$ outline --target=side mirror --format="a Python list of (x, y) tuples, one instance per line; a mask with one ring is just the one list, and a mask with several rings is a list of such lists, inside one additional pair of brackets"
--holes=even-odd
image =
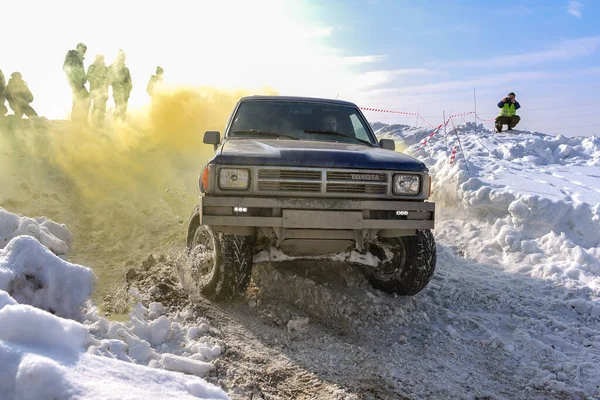
[(220, 142), (220, 132), (216, 131), (206, 131), (204, 135), (203, 142), (203, 143), (208, 144), (218, 145)]
[(380, 143), (381, 148), (389, 150), (395, 151), (395, 141), (391, 139), (382, 139), (381, 138)]

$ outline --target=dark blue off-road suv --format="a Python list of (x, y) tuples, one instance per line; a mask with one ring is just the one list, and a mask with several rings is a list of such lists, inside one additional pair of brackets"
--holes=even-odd
[(414, 295), (426, 286), (435, 271), (436, 249), (433, 234), (435, 204), (427, 201), (430, 195), (431, 179), (425, 164), (395, 150), (395, 142), (387, 139), (378, 140), (356, 104), (343, 101), (296, 97), (254, 96), (243, 98), (238, 102), (227, 124), (223, 137), (216, 131), (205, 132), (204, 143), (215, 145), (215, 154), (203, 170), (200, 181), (200, 204), (193, 212), (188, 229), (187, 243), (192, 259), (192, 278), (202, 294), (214, 300), (224, 300), (244, 291), (248, 284), (255, 255), (261, 252), (279, 252), (277, 259), (315, 259), (326, 257), (362, 265), (371, 284), (380, 290), (401, 295)]

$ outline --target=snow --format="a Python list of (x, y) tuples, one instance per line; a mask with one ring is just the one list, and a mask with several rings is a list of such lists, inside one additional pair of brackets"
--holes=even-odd
[(44, 217), (34, 219), (13, 214), (0, 207), (0, 249), (4, 248), (7, 243), (14, 237), (22, 235), (32, 236), (37, 239), (44, 245), (57, 255), (66, 255), (69, 249), (72, 236), (66, 226), (58, 224)]
[[(98, 316), (98, 311), (87, 301), (93, 290), (96, 278), (90, 268), (68, 262), (54, 253), (65, 255), (71, 237), (66, 228), (47, 219), (31, 219), (14, 215), (0, 208), (0, 223), (2, 238), (7, 243), (0, 251), (0, 391), (2, 399), (78, 398), (95, 399), (197, 398), (210, 399), (224, 399), (229, 398), (221, 389), (201, 379), (214, 367), (210, 362), (220, 356), (221, 348), (210, 338), (205, 338), (197, 327), (193, 340), (196, 345), (191, 351), (202, 356), (202, 361), (191, 358), (179, 348), (188, 331), (193, 330), (184, 320), (172, 321), (162, 314), (162, 305), (154, 302), (148, 310), (139, 304), (132, 312), (131, 319), (128, 323), (110, 321)], [(174, 344), (168, 342), (178, 335)]]
[[(359, 332), (368, 328), (374, 337), (389, 329), (387, 357), (373, 353), (382, 363), (369, 366), (420, 398), (440, 396), (459, 398), (471, 396), (513, 398), (516, 392), (526, 399), (533, 390), (558, 398), (600, 398), (600, 260), (600, 140), (596, 137), (569, 138), (522, 131), (495, 134), (471, 122), (436, 134), (419, 150), (430, 129), (375, 123), (377, 136), (394, 139), (399, 147), (427, 164), (434, 179), (432, 200), (437, 203), (435, 236), (438, 247), (438, 265), (434, 278), (423, 292), (411, 298), (388, 297), (371, 290), (360, 294), (360, 307), (333, 292), (318, 298), (316, 290), (327, 291), (328, 287), (297, 286), (311, 297), (339, 302), (344, 311), (330, 315)], [(18, 216), (0, 207), (0, 397), (21, 399), (50, 398), (130, 399), (139, 398), (229, 398), (208, 376), (227, 349), (207, 319), (199, 319), (189, 307), (170, 314), (161, 303), (137, 304), (124, 322), (104, 319), (89, 300), (97, 278), (90, 268), (68, 262), (71, 234), (65, 226), (48, 219)], [(289, 319), (284, 329), (301, 337), (318, 323), (303, 317)], [(333, 259), (371, 265), (379, 261), (372, 254), (333, 255)], [(293, 260), (275, 248), (256, 255), (255, 262)], [(462, 150), (451, 165), (448, 156), (459, 138)], [(343, 351), (326, 357), (345, 357)], [(359, 294), (361, 287), (350, 288)]]
[(212, 364), (205, 362), (171, 354), (164, 354), (161, 358), (161, 363), (165, 369), (174, 371), (178, 371), (191, 374), (200, 375), (205, 375), (215, 367)]
[[(550, 279), (568, 287), (589, 289), (597, 297), (600, 293), (600, 141), (597, 137), (570, 138), (527, 132), (495, 134), (471, 122), (448, 131), (447, 139), (441, 131), (419, 150), (422, 141), (431, 131), (378, 125), (378, 132), (408, 145), (408, 151), (427, 164), (434, 179), (432, 198), (442, 211), (442, 218), (436, 221), (436, 237), (453, 244), (458, 243), (466, 255), (480, 262), (501, 263), (505, 271), (525, 273), (532, 277)], [(449, 161), (449, 152), (459, 138), (465, 155), (460, 153), (452, 165)], [(453, 219), (447, 217), (452, 213), (456, 214)]]
[(10, 293), (17, 302), (32, 305), (66, 318), (77, 318), (79, 313), (78, 309), (88, 298), (92, 293), (95, 277), (91, 269), (78, 265), (70, 263), (56, 256), (36, 239), (30, 236), (17, 236), (10, 241), (4, 249), (0, 250), (0, 290)]
[[(128, 337), (131, 348), (124, 340), (96, 339), (90, 334), (87, 326), (72, 320), (64, 319), (28, 305), (17, 304), (15, 300), (6, 302), (6, 292), (1, 292), (4, 306), (0, 311), (0, 393), (8, 399), (70, 398), (127, 399), (164, 398), (182, 399), (187, 398), (224, 399), (228, 398), (222, 390), (193, 375), (202, 375), (213, 367), (210, 363), (191, 360), (167, 353), (160, 356), (155, 369), (136, 362), (154, 357), (151, 351), (141, 352), (135, 348), (143, 347), (140, 339), (133, 336)], [(192, 375), (185, 375), (171, 371), (181, 371)]]
[(376, 266), (382, 261), (386, 261), (392, 258), (392, 254), (388, 249), (384, 248), (386, 256), (386, 260), (380, 260), (378, 257), (367, 251), (364, 254), (354, 250), (347, 252), (342, 252), (334, 254), (327, 254), (311, 256), (294, 256), (286, 254), (276, 247), (270, 247), (254, 255), (253, 261), (255, 264), (274, 261), (313, 260), (328, 260), (340, 262), (347, 262), (369, 266)]
[[(435, 236), (438, 246), (438, 267), (434, 278), (420, 299), (421, 306), (451, 339), (462, 344), (476, 341), (487, 347), (502, 349), (518, 362), (515, 373), (527, 389), (541, 389), (578, 397), (600, 398), (600, 316), (600, 140), (596, 137), (569, 138), (528, 132), (495, 134), (472, 122), (448, 130), (447, 137), (440, 131), (421, 148), (422, 143), (432, 130), (374, 124), (380, 137), (392, 138), (409, 153), (427, 164), (434, 181), (432, 199), (437, 205)], [(454, 163), (450, 164), (450, 152), (459, 138), (462, 148)]]

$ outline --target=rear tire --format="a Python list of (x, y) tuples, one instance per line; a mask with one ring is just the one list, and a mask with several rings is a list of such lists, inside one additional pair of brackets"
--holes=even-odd
[(210, 228), (199, 224), (199, 218), (192, 218), (188, 231), (188, 253), (191, 265), (191, 278), (202, 295), (212, 300), (219, 301), (225, 301), (245, 292), (250, 279), (253, 261), (253, 237), (233, 235), (213, 232)]
[[(431, 279), (435, 271), (437, 256), (435, 241), (431, 230), (417, 230), (415, 236), (382, 239), (383, 244), (393, 253), (392, 259), (382, 262), (379, 266), (367, 269), (367, 277), (373, 287), (388, 293), (393, 293), (410, 296), (418, 293), (425, 288)], [(385, 259), (385, 250), (375, 245), (370, 251), (381, 255), (380, 259)]]

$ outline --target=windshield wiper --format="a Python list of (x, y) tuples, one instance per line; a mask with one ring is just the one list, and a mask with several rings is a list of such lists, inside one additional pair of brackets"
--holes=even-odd
[(295, 140), (299, 140), (299, 138), (294, 136), (276, 132), (265, 131), (253, 129), (249, 129), (251, 130), (244, 130), (232, 131), (231, 134), (233, 135), (246, 134), (250, 134), (266, 136), (275, 137), (281, 137), (290, 139)]
[(312, 133), (327, 134), (345, 137), (368, 145), (372, 147), (374, 147), (372, 143), (366, 140), (361, 139), (354, 137), (349, 136), (335, 131), (323, 130), (306, 130), (303, 132), (308, 133)]

